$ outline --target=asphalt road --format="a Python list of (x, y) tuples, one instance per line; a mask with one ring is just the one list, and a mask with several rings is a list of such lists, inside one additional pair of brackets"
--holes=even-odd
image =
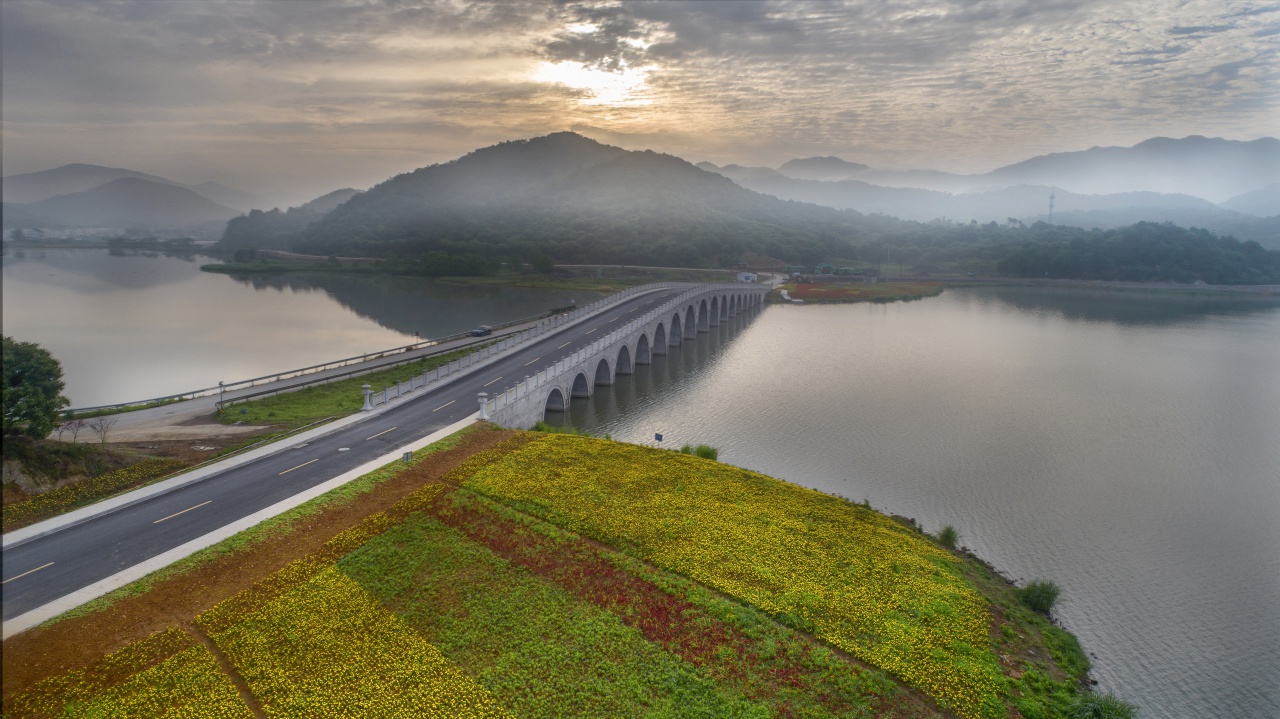
[(601, 312), (578, 325), (516, 350), (510, 355), (444, 387), (407, 399), (396, 407), (335, 432), (156, 497), (5, 550), (1, 560), (3, 617), (6, 621), (251, 514), (476, 413), (478, 392), (496, 393), (548, 366), (687, 288), (674, 288), (641, 295)]

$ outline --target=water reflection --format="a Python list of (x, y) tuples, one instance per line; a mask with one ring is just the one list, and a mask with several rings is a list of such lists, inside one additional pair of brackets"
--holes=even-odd
[(469, 330), (480, 324), (489, 324), (542, 314), (553, 308), (567, 306), (574, 301), (584, 304), (600, 297), (598, 293), (496, 286), (456, 284), (423, 278), (377, 275), (316, 273), (308, 274), (233, 276), (235, 280), (258, 291), (318, 292), (329, 296), (362, 317), (373, 321), (386, 328), (408, 335), (434, 337), (455, 334)]
[(1140, 297), (1123, 292), (1114, 300), (1028, 288), (957, 289), (920, 302), (883, 305), (773, 306), (736, 331), (729, 343), (700, 341), (646, 376), (644, 372), (571, 407), (568, 420), (594, 434), (647, 444), (662, 431), (666, 446), (705, 443), (719, 447), (721, 460), (918, 519), (930, 532), (948, 523), (961, 530), (961, 542), (1015, 577), (1052, 579), (1065, 589), (1058, 615), (1093, 654), (1101, 686), (1137, 703), (1148, 717), (1280, 716), (1280, 421), (1280, 310), (1188, 297)]
[[(596, 428), (605, 427), (659, 397), (679, 395), (683, 387), (696, 380), (703, 373), (714, 372), (730, 346), (759, 316), (761, 308), (751, 308), (698, 335), (696, 340), (683, 339), (681, 346), (670, 347), (667, 355), (652, 355), (651, 365), (636, 365), (632, 375), (617, 375), (613, 386), (599, 386), (590, 398), (572, 398), (568, 412), (548, 412), (545, 421), (552, 425)], [(664, 427), (654, 425), (654, 433), (661, 433)]]
[(466, 287), (412, 278), (323, 275), (304, 278), (274, 277), (238, 282), (225, 275), (201, 272), (197, 261), (139, 251), (111, 253), (102, 248), (6, 251), (3, 260), (3, 323), (5, 335), (41, 344), (62, 363), (67, 394), (76, 408), (147, 399), (216, 385), (404, 345), (420, 337), (454, 334), (481, 324), (498, 324), (568, 303), (571, 298), (589, 302), (594, 294), (514, 288)]
[(1033, 314), (1058, 316), (1071, 320), (1090, 322), (1107, 322), (1124, 325), (1168, 325), (1222, 316), (1240, 316), (1273, 310), (1280, 306), (1280, 292), (1270, 296), (1250, 293), (1230, 294), (1054, 287), (999, 287), (973, 293), (952, 290), (953, 295), (977, 303), (1000, 303)]

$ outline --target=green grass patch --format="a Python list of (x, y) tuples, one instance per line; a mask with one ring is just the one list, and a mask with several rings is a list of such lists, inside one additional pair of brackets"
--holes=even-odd
[(339, 562), (339, 568), (392, 610), (517, 715), (529, 719), (540, 717), (770, 717), (764, 708), (718, 688), (711, 678), (648, 640), (616, 616), (575, 597), (555, 585), (514, 568), (482, 546), (433, 519), (417, 514), (371, 540)]
[(451, 449), (479, 427), (471, 426), (416, 451), (412, 462), (408, 465), (398, 459), (309, 501), (184, 558), (131, 583), (73, 609), (46, 622), (46, 626), (106, 609), (120, 600), (146, 593), (159, 582), (190, 572), (208, 563), (267, 541), (279, 541), (287, 537), (297, 523), (327, 508), (348, 503), (372, 490), (380, 483), (415, 465), (430, 454)]
[(219, 419), (222, 423), (244, 422), (254, 424), (295, 426), (332, 416), (341, 417), (357, 413), (363, 405), (362, 385), (369, 384), (375, 392), (474, 353), (486, 344), (420, 359), (392, 368), (368, 374), (230, 405), (226, 407)]

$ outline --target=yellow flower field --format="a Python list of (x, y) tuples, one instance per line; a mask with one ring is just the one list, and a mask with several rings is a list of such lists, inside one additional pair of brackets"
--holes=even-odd
[(164, 717), (172, 719), (252, 719), (253, 715), (241, 698), (231, 680), (221, 670), (212, 654), (181, 630), (170, 629), (117, 651), (87, 669), (73, 671), (43, 681), (16, 697), (6, 710), (7, 715), (37, 718), (75, 716), (110, 718), (115, 717)]
[(455, 717), (460, 718), (509, 716), (491, 696), (394, 615), (384, 609), (361, 588), (331, 565), (320, 568), (297, 563), (281, 573), (297, 579), (294, 585), (257, 604), (235, 596), (198, 617), (197, 623), (230, 659), (268, 715), (275, 717)]
[(580, 533), (636, 553), (650, 561), (750, 603), (904, 679), (963, 717), (1004, 717), (1004, 678), (988, 641), (990, 615), (985, 598), (959, 574), (950, 555), (916, 533), (878, 513), (820, 493), (734, 467), (686, 455), (576, 436), (550, 434), (477, 471), (464, 485)]

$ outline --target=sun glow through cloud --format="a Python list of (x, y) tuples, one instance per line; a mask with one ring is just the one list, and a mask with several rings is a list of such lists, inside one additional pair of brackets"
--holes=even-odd
[(619, 72), (614, 72), (591, 68), (580, 62), (568, 61), (553, 63), (544, 61), (539, 64), (532, 77), (535, 81), (562, 85), (591, 93), (579, 99), (580, 104), (593, 105), (637, 106), (650, 104), (651, 100), (643, 95), (647, 87), (648, 74), (654, 69), (650, 66), (625, 68)]

